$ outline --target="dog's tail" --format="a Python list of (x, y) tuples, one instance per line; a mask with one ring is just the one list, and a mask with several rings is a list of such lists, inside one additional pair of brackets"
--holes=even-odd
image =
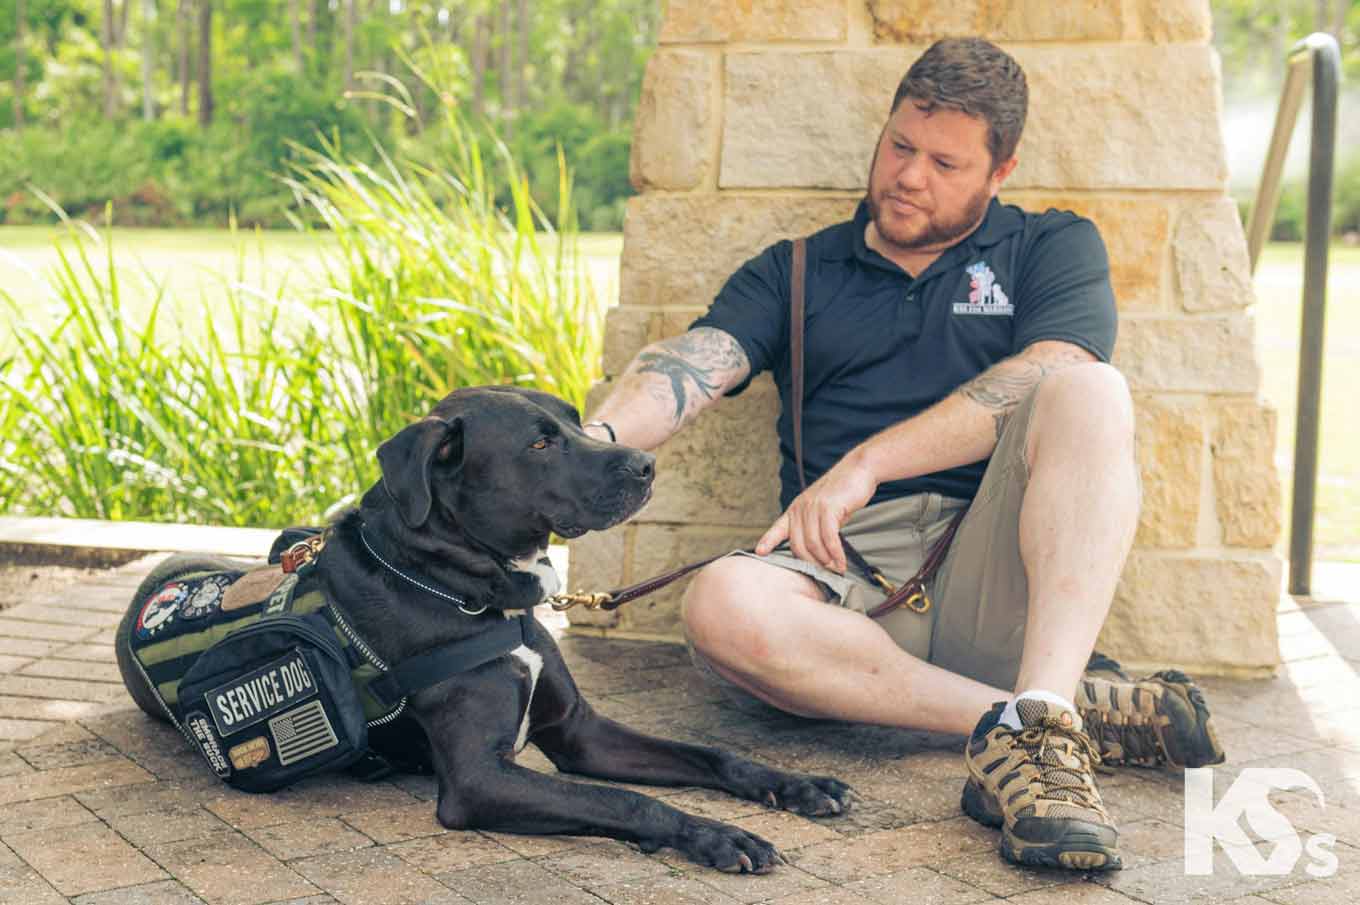
[(131, 638), (136, 619), (147, 599), (164, 584), (182, 574), (206, 571), (248, 570), (265, 564), (257, 560), (244, 560), (206, 554), (174, 554), (155, 566), (138, 587), (116, 633), (115, 649), (118, 666), (125, 686), (135, 703), (147, 714), (161, 720), (168, 719), (160, 701), (134, 659), (131, 646)]

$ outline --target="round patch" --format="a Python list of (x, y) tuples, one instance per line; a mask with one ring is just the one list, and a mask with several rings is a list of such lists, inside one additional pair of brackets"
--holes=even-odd
[(203, 617), (220, 608), (224, 591), (231, 583), (231, 579), (225, 576), (215, 575), (207, 578), (182, 601), (179, 610), (180, 617), (187, 619), (195, 619)]
[(178, 607), (188, 595), (188, 586), (179, 582), (172, 582), (165, 585), (145, 603), (137, 619), (135, 630), (139, 639), (147, 640), (174, 620)]

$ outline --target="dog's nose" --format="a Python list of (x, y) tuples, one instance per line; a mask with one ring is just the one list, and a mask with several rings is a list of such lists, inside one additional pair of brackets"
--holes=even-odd
[(654, 476), (655, 466), (655, 456), (649, 453), (638, 451), (632, 454), (620, 463), (620, 468), (630, 476), (645, 481), (651, 481)]

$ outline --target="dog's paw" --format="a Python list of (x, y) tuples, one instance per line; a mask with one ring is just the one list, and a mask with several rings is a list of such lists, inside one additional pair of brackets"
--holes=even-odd
[[(786, 863), (782, 856), (772, 844), (760, 837), (734, 826), (703, 818), (690, 816), (672, 846), (694, 862), (730, 873), (769, 873), (778, 863)], [(643, 850), (648, 851), (649, 847), (644, 843)]]
[(790, 774), (776, 774), (770, 788), (766, 790), (761, 800), (769, 807), (787, 810), (808, 817), (825, 817), (843, 814), (851, 808), (856, 797), (853, 789), (845, 783), (831, 777)]

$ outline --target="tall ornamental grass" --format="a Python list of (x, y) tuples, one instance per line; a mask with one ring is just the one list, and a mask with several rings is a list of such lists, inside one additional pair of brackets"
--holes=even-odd
[(376, 480), (375, 446), (455, 388), (481, 384), (519, 384), (549, 391), (580, 405), (598, 370), (604, 313), (576, 254), (567, 171), (563, 165), (556, 224), (530, 197), (524, 173), (501, 147), (493, 161), (485, 161), (452, 109), (439, 125), (448, 137), (441, 156), (417, 160), (379, 146), (376, 164), (366, 163), (335, 142), (316, 152), (300, 148), (286, 181), (309, 221), (319, 216), (338, 241), (325, 260), (325, 288), (299, 295), (279, 286), (249, 286), (224, 274), (224, 301), (168, 299), (159, 288), (149, 314), (133, 323), (124, 310), (126, 271), (117, 264), (111, 239), (80, 223), (67, 223), (81, 238), (47, 278), (49, 300), (1, 298), (16, 326), (12, 350), (0, 356), (0, 512), (263, 526), (314, 521)]

